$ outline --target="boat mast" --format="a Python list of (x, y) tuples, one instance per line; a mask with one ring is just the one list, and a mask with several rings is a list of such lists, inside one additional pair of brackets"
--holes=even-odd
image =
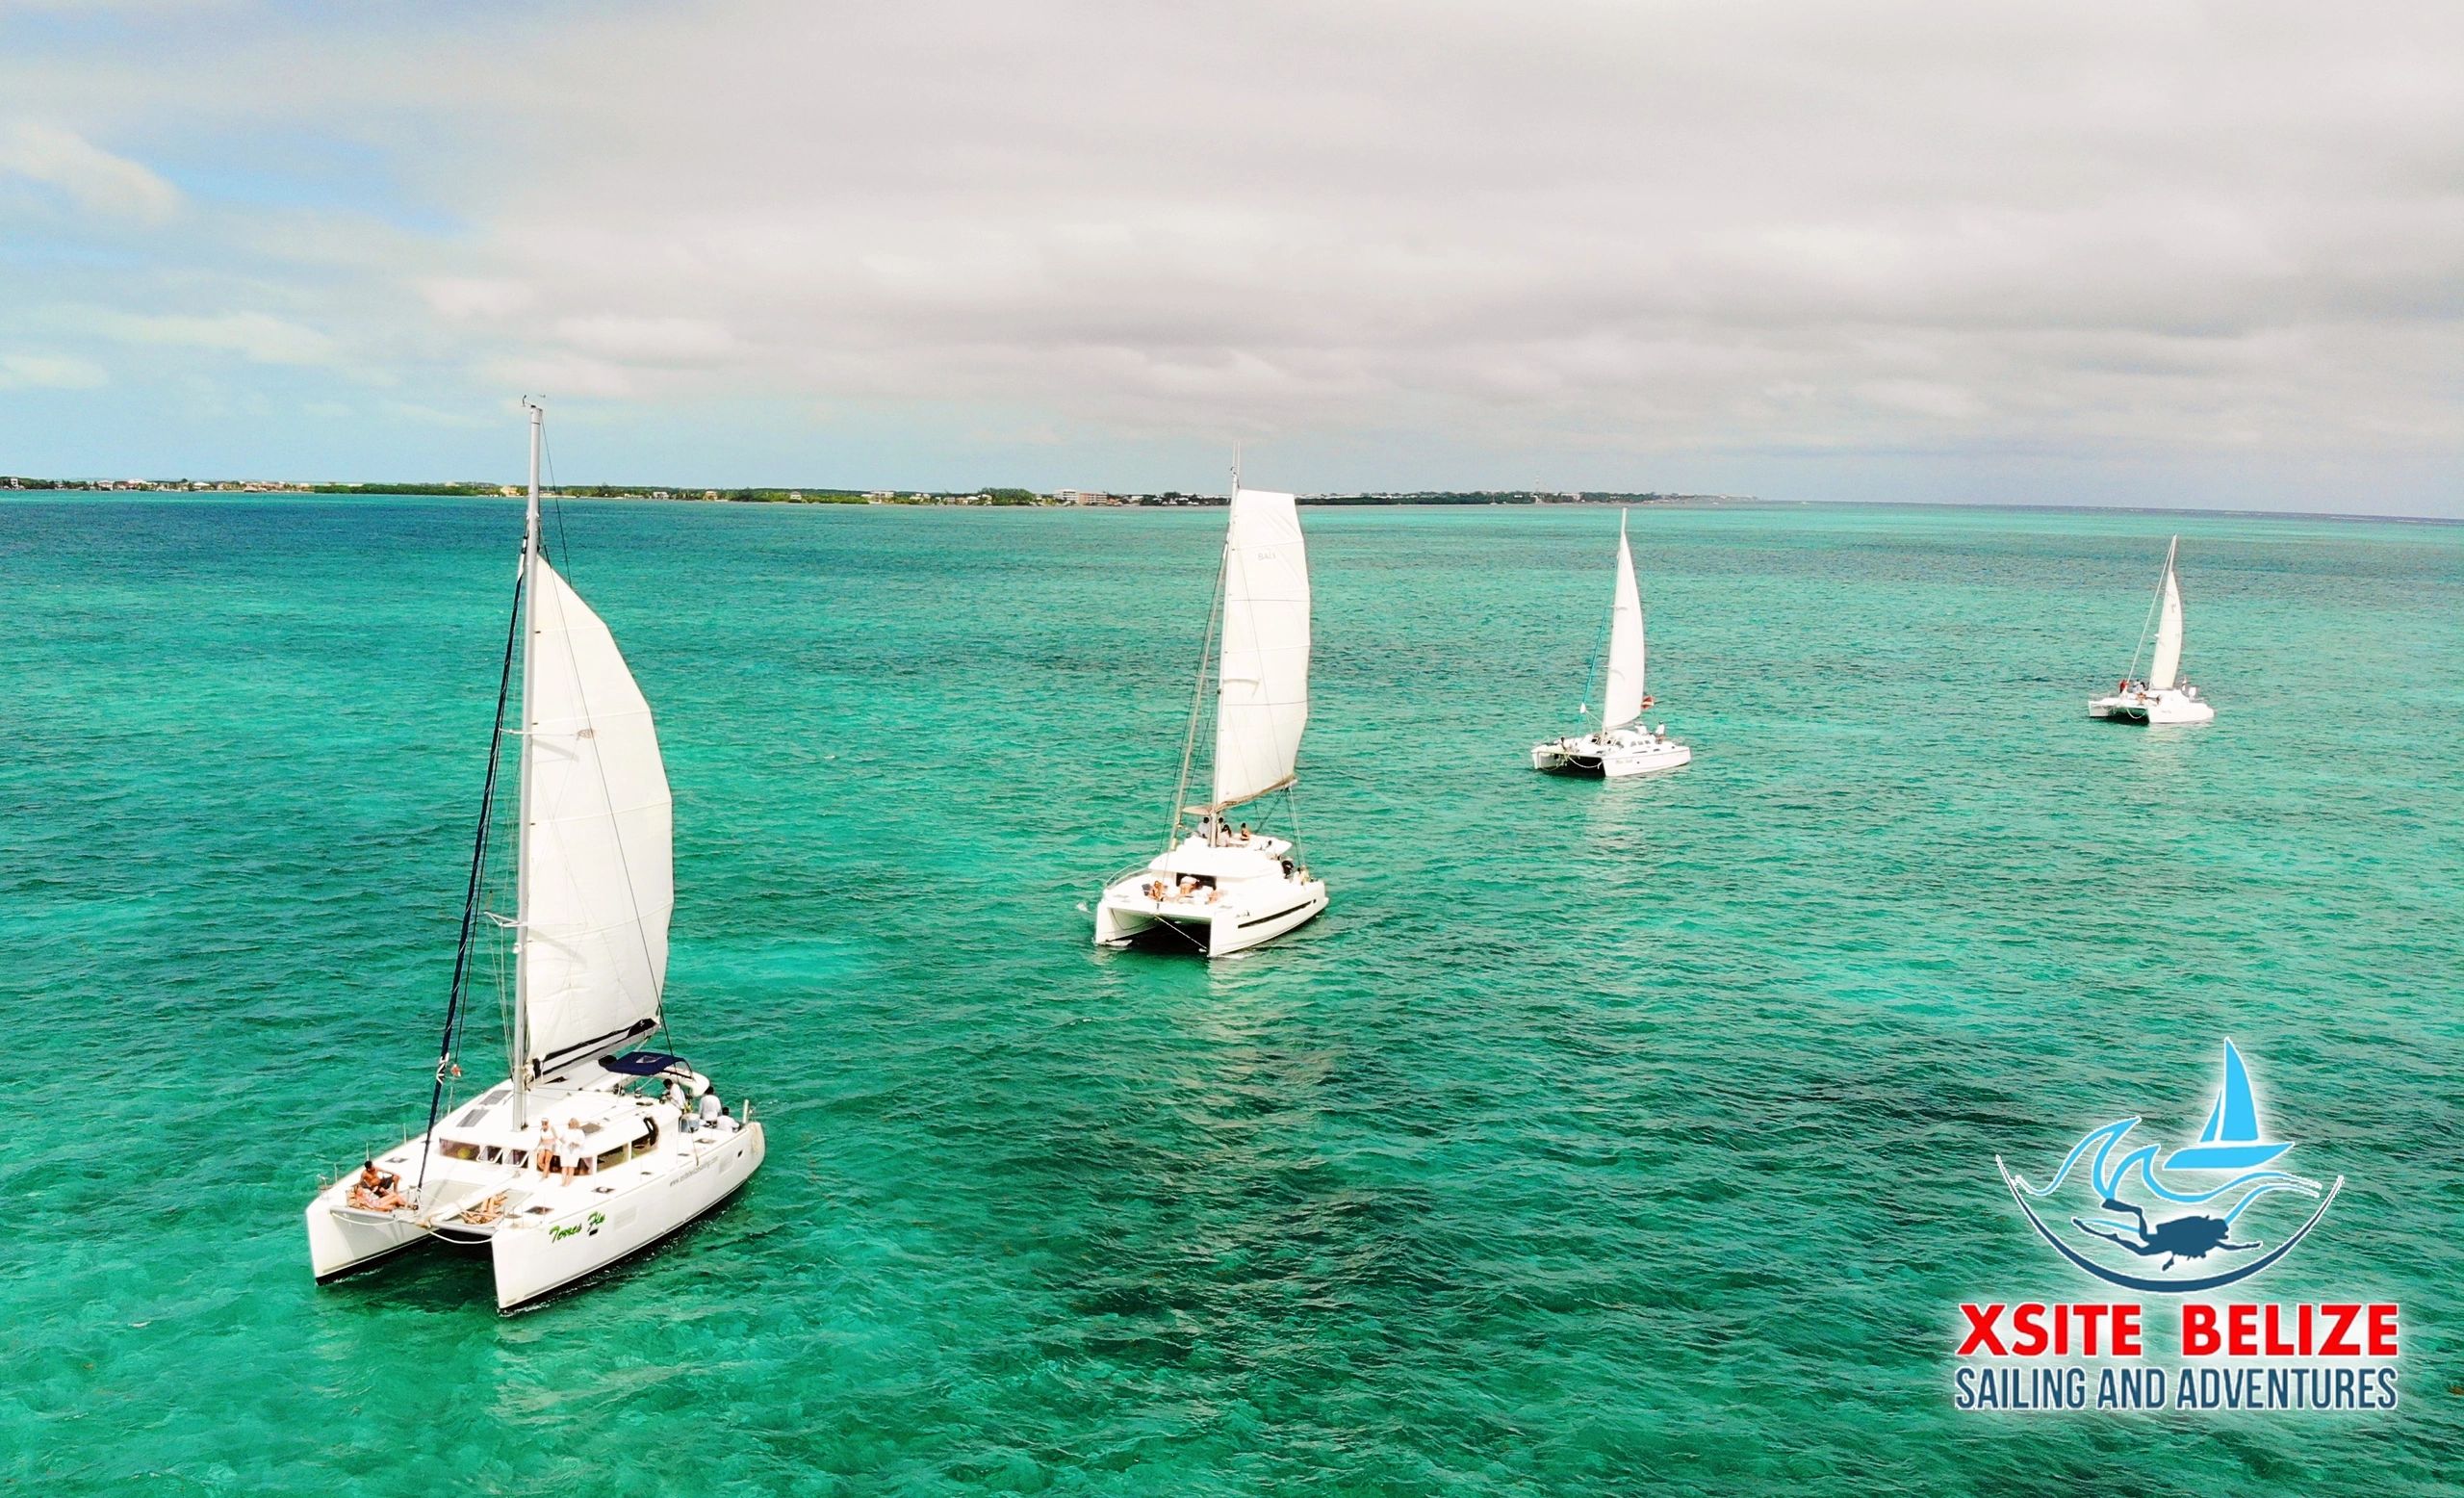
[[(1199, 726), (1203, 719), (1209, 675), (1212, 668), (1223, 604), (1223, 588), (1230, 557), (1231, 541), (1228, 524), (1225, 538), (1219, 555), (1219, 572), (1210, 605), (1191, 712), (1185, 736), (1184, 754), (1173, 797), (1165, 848), (1167, 852), (1177, 845), (1194, 764)], [(1236, 442), (1233, 454), (1231, 503), (1236, 502), (1239, 492), (1240, 448)]]
[(522, 575), (522, 709), (520, 717), (513, 1025), (511, 1032), (514, 1126), (518, 1129), (526, 1125), (527, 1048), (526, 985), (525, 975), (527, 930), (532, 786), (531, 694), (533, 644), (537, 633), (531, 623), (541, 539), (539, 480), (545, 410), (540, 402), (526, 396), (523, 402), (528, 416), (528, 477)]
[(474, 965), (474, 942), (485, 893), (485, 878), (494, 818), (515, 657), (524, 612), (526, 569), (518, 568), (516, 590), (510, 607), (484, 780), (445, 1021), (435, 1072), (419, 1180), (412, 1199), (422, 1200), (427, 1167), (434, 1150), (434, 1134), (449, 1080), (461, 1074), (457, 1057), (461, 1022)]

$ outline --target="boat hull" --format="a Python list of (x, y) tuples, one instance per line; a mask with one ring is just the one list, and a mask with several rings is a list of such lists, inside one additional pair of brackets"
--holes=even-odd
[[(512, 1088), (500, 1086), (472, 1104), (458, 1105), (450, 1122), (372, 1159), (374, 1167), (398, 1180), (410, 1201), (388, 1210), (354, 1204), (359, 1176), (348, 1173), (321, 1191), (307, 1208), (306, 1227), (315, 1277), (322, 1284), (430, 1239), (490, 1253), (500, 1310), (531, 1302), (654, 1243), (726, 1201), (759, 1167), (766, 1151), (766, 1131), (757, 1123), (695, 1125), (699, 1107), (622, 1091), (619, 1074), (611, 1072), (582, 1088), (532, 1093), (526, 1103), (508, 1100)], [(584, 1141), (571, 1160), (552, 1154), (543, 1170), (526, 1125), (562, 1118), (569, 1141)], [(707, 1089), (706, 1079), (680, 1068), (669, 1075), (669, 1088)]]
[(320, 1195), (305, 1211), (314, 1278), (321, 1285), (359, 1271), (426, 1239), (429, 1231), (412, 1223), (389, 1216), (351, 1211), (342, 1204), (348, 1188), (346, 1181)]
[(1097, 945), (1114, 948), (1141, 946), (1156, 950), (1186, 952), (1212, 958), (1249, 949), (1289, 932), (1322, 913), (1330, 901), (1323, 880), (1279, 881), (1274, 888), (1243, 891), (1262, 899), (1203, 905), (1192, 901), (1149, 899), (1128, 885), (1115, 887), (1098, 902), (1094, 939)]
[(1613, 744), (1604, 747), (1590, 740), (1560, 740), (1534, 745), (1531, 752), (1533, 769), (1546, 773), (1605, 779), (1645, 775), (1672, 770), (1690, 762), (1690, 746), (1661, 739), (1648, 746), (1621, 747)]
[(537, 1300), (654, 1245), (720, 1205), (750, 1178), (767, 1153), (763, 1125), (754, 1122), (729, 1133), (686, 1136), (695, 1157), (631, 1185), (605, 1188), (604, 1194), (557, 1213), (509, 1222), (492, 1235), (491, 1252), (498, 1307), (507, 1311)]
[(1187, 951), (1210, 958), (1225, 956), (1262, 944), (1307, 922), (1327, 908), (1329, 897), (1322, 880), (1291, 887), (1289, 902), (1254, 915), (1222, 905), (1201, 911), (1174, 905), (1161, 906), (1136, 895), (1117, 900), (1108, 897), (1098, 905), (1095, 944), (1115, 948), (1142, 945), (1160, 950)]
[(1244, 833), (1240, 836), (1192, 837), (1142, 867), (1114, 878), (1096, 903), (1094, 943), (1107, 948), (1138, 945), (1218, 958), (1256, 946), (1309, 921), (1328, 905), (1327, 886), (1297, 864), (1292, 844), (1277, 838)]
[(2116, 694), (2092, 700), (2088, 710), (2091, 719), (2140, 726), (2166, 726), (2202, 724), (2213, 721), (2217, 710), (2203, 700), (2173, 691), (2148, 694)]

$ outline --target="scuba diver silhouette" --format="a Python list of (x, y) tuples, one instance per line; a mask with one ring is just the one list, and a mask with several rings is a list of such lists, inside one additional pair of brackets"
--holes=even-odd
[(2216, 1251), (2246, 1251), (2264, 1246), (2261, 1242), (2238, 1243), (2226, 1241), (2232, 1228), (2228, 1219), (2203, 1214), (2189, 1214), (2151, 1226), (2143, 1210), (2111, 1195), (2101, 1203), (2107, 1211), (2127, 1212), (2137, 1221), (2137, 1242), (2122, 1233), (2096, 1227), (2075, 1217), (2071, 1219), (2074, 1227), (2144, 1257), (2165, 1256), (2159, 1272), (2170, 1270), (2178, 1259), (2199, 1259)]

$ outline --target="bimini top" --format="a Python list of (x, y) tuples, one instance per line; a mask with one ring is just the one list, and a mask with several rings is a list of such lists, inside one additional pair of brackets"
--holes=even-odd
[(609, 1071), (631, 1076), (654, 1076), (673, 1068), (688, 1070), (682, 1058), (672, 1054), (645, 1051), (637, 1051), (629, 1054), (602, 1058), (601, 1065)]

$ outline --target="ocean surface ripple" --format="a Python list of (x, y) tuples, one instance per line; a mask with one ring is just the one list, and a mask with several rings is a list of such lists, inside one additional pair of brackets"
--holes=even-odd
[[(500, 502), (55, 500), (0, 504), (0, 577), (15, 616), (0, 659), (0, 905), (15, 1094), (0, 1152), (13, 1240), (0, 1260), (0, 1475), (29, 1493), (2449, 1493), (2464, 1455), (2457, 970), (2464, 944), (2464, 529), (2245, 517), (1753, 506), (1635, 512), (1659, 718), (1697, 753), (1675, 776), (1602, 787), (1531, 774), (1526, 746), (1573, 725), (1606, 610), (1615, 517), (1603, 509), (1305, 511), (1318, 592), (1316, 687), (1298, 815), (1332, 911), (1292, 939), (1217, 966), (1090, 947), (1097, 884), (1156, 847), (1178, 757), (1222, 514), (567, 504), (560, 563), (616, 631), (657, 713), (678, 802), (675, 1043), (768, 1121), (770, 1163), (738, 1201), (662, 1249), (529, 1314), (493, 1315), (484, 1262), (437, 1253), (321, 1290), (310, 1283), (299, 1214), (319, 1176), (419, 1125), (434, 1056), (520, 519)], [(2385, 1416), (1993, 1418), (1949, 1408), (1957, 1303), (2083, 1292), (2011, 1209), (1992, 1161), (2052, 1157), (2120, 1105), (2173, 1141), (2196, 1130), (2225, 1035), (2248, 1056), (2307, 1173), (2351, 1181), (2318, 1235), (2264, 1281), (2265, 1297), (2400, 1300), (2405, 1405)], [(2084, 700), (2122, 673), (2171, 527), (2181, 527), (2192, 669), (2222, 710), (2211, 728), (2147, 734), (2090, 723)], [(476, 1084), (500, 1074), (492, 992), (465, 1060)]]

